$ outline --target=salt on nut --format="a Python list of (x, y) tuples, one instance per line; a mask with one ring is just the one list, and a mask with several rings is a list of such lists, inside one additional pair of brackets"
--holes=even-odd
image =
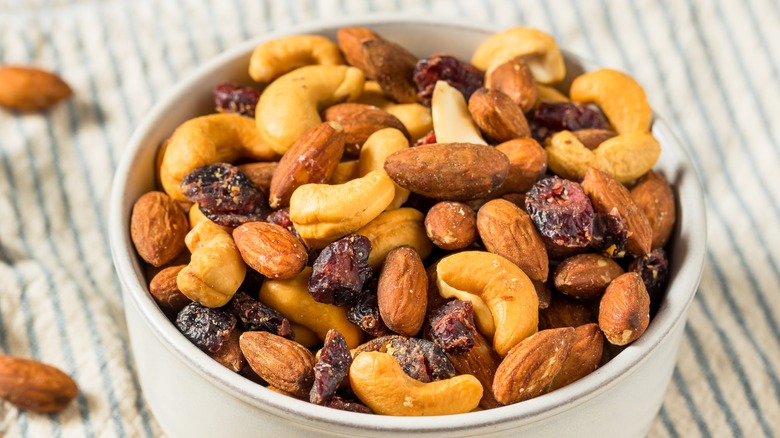
[(232, 162), (240, 158), (250, 158), (262, 161), (271, 161), (279, 157), (260, 136), (253, 121), (249, 118), (236, 114), (213, 114), (190, 119), (179, 126), (171, 137), (163, 156), (160, 171), (161, 182), (166, 193), (178, 202), (188, 200), (181, 192), (180, 185), (183, 178), (194, 169), (218, 162)]
[(185, 237), (186, 246), (192, 254), (189, 264), (177, 274), (177, 286), (184, 295), (206, 307), (221, 307), (229, 301), (243, 282), (246, 272), (246, 266), (231, 236), (219, 226), (210, 221), (203, 221), (198, 223)]
[(372, 249), (369, 255), (368, 262), (370, 267), (375, 270), (380, 267), (391, 250), (406, 245), (413, 247), (417, 252), (421, 259), (425, 259), (431, 252), (433, 248), (433, 244), (427, 237), (423, 223), (424, 219), (423, 213), (413, 208), (400, 208), (395, 210), (383, 212), (368, 224), (355, 232), (371, 240)]
[(631, 77), (619, 71), (604, 68), (578, 76), (572, 83), (570, 91), (571, 99), (577, 102), (593, 102), (599, 105), (617, 132), (622, 134), (640, 131), (649, 131), (653, 114), (643, 89), (639, 83)]
[(324, 340), (329, 329), (336, 329), (344, 336), (349, 348), (356, 348), (361, 342), (361, 330), (356, 326), (347, 320), (347, 308), (316, 302), (308, 292), (308, 284), (312, 271), (311, 267), (307, 267), (293, 278), (284, 280), (265, 280), (260, 289), (258, 297), (261, 302), (279, 312), (293, 323), (299, 324), (316, 332), (320, 340)]
[[(475, 321), (479, 330), (485, 335), (493, 338), (493, 347), (500, 356), (504, 357), (512, 347), (537, 331), (538, 319), (538, 300), (534, 285), (525, 273), (510, 261), (496, 254), (477, 251), (467, 251), (448, 256), (439, 261), (437, 268), (437, 284), (441, 295), (446, 298), (454, 297), (459, 299), (471, 301), (474, 305)], [(488, 316), (478, 309), (485, 307), (490, 311)], [(493, 326), (494, 333), (485, 329)]]
[(338, 47), (331, 41), (324, 37), (316, 35), (292, 35), (269, 40), (257, 46), (250, 57), (249, 74), (256, 82), (269, 82), (281, 75), (303, 66), (310, 65), (344, 65), (344, 59)]
[(377, 414), (404, 416), (422, 416), (455, 414), (469, 412), (478, 406), (483, 392), (482, 386), (477, 378), (469, 374), (456, 376), (451, 378), (427, 383), (423, 383), (406, 375), (396, 360), (390, 354), (379, 352), (365, 352), (357, 355), (351, 365), (349, 375), (350, 385), (357, 397)]
[(431, 109), (434, 131), (438, 143), (466, 143), (487, 145), (472, 117), (463, 94), (457, 89), (451, 86), (445, 81), (436, 81), (432, 98)]
[(565, 77), (565, 67), (562, 54), (554, 39), (548, 34), (540, 30), (527, 27), (518, 26), (492, 35), (485, 40), (474, 52), (471, 59), (472, 64), (483, 71), (487, 71), (509, 60), (520, 57), (527, 63), (537, 81), (543, 84), (557, 83)]
[[(409, 143), (405, 135), (397, 129), (393, 128), (386, 128), (376, 131), (370, 135), (361, 148), (358, 169), (359, 176), (364, 176), (373, 171), (384, 171), (385, 158), (398, 151), (409, 148)], [(391, 203), (387, 208), (389, 210), (398, 208), (405, 203), (409, 196), (410, 191), (395, 184), (395, 195)]]
[(294, 192), (290, 200), (290, 217), (300, 236), (309, 248), (321, 248), (338, 239), (363, 227), (376, 217), (390, 205), (395, 193), (393, 180), (383, 171), (372, 171), (366, 175), (343, 184), (336, 185), (318, 184), (307, 184), (300, 187)]
[(296, 69), (278, 78), (268, 85), (260, 97), (255, 112), (255, 119), (257, 130), (268, 146), (279, 154), (284, 154), (303, 133), (321, 123), (320, 110), (333, 104), (346, 100), (354, 100), (361, 93), (365, 77), (359, 69), (346, 66), (311, 65)]

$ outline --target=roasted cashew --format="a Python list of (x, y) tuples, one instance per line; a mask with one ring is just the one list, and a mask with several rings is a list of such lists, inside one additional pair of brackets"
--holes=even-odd
[(249, 74), (256, 82), (269, 82), (276, 78), (297, 68), (308, 65), (344, 65), (344, 59), (337, 45), (325, 37), (314, 35), (292, 35), (278, 38), (264, 42), (256, 47), (251, 55), (249, 67)]
[(494, 34), (486, 39), (475, 51), (470, 62), (480, 70), (487, 71), (516, 57), (522, 57), (528, 65), (537, 81), (546, 84), (560, 82), (565, 76), (565, 67), (562, 54), (554, 39), (548, 34), (537, 29), (519, 26)]
[[(359, 162), (359, 176), (364, 176), (373, 171), (380, 171), (384, 172), (384, 163), (386, 158), (393, 153), (405, 149), (409, 147), (409, 142), (402, 132), (394, 128), (385, 128), (374, 132), (365, 142), (361, 148)], [(398, 208), (405, 203), (409, 196), (410, 192), (394, 183), (395, 185), (395, 196), (387, 209), (390, 210)]]
[(450, 378), (427, 383), (423, 383), (406, 375), (396, 360), (389, 353), (375, 352), (365, 352), (357, 355), (353, 361), (349, 373), (350, 385), (357, 397), (377, 414), (403, 416), (423, 416), (456, 414), (469, 412), (478, 406), (483, 392), (482, 386), (477, 378), (469, 374), (460, 375)]
[[(439, 261), (437, 268), (437, 283), (441, 296), (447, 298), (454, 297), (471, 301), (474, 305), (475, 317), (478, 329), (486, 335), (493, 338), (493, 347), (500, 356), (504, 357), (512, 347), (527, 337), (536, 332), (538, 323), (538, 300), (534, 285), (525, 273), (510, 261), (498, 255), (479, 251), (467, 251), (448, 256)], [(486, 323), (484, 311), (478, 311), (478, 304), (488, 307), (495, 333), (484, 332), (482, 327), (491, 325)]]
[(440, 80), (436, 83), (432, 97), (431, 110), (435, 135), (437, 143), (467, 143), (487, 145), (481, 134), (479, 129), (472, 118), (463, 94), (445, 81)]
[(619, 134), (641, 131), (649, 131), (652, 121), (652, 110), (641, 85), (633, 78), (619, 71), (608, 69), (600, 69), (577, 77), (572, 83), (570, 91), (571, 99), (578, 102), (595, 102), (602, 109), (612, 125)]
[(255, 117), (257, 128), (261, 136), (273, 150), (280, 154), (284, 154), (300, 136), (308, 130), (322, 123), (319, 111), (324, 108), (340, 101), (356, 99), (361, 92), (365, 78), (362, 72), (357, 68), (339, 65), (335, 66), (323, 65), (311, 65), (299, 68), (280, 77), (270, 83), (261, 95), (256, 108)]
[(192, 254), (189, 264), (177, 274), (177, 286), (184, 295), (206, 307), (221, 307), (229, 301), (243, 282), (246, 272), (246, 266), (231, 236), (219, 226), (208, 220), (202, 220), (186, 235), (185, 240), (186, 246)]
[(339, 185), (316, 184), (307, 184), (296, 189), (290, 200), (290, 217), (300, 236), (310, 248), (323, 248), (328, 244), (368, 224), (390, 205), (395, 193), (394, 182), (384, 171), (373, 171), (364, 176)]
[(338, 164), (331, 178), (330, 183), (333, 184), (342, 184), (352, 180), (359, 177), (358, 171), (359, 167), (359, 160), (350, 160), (346, 161), (343, 161)]
[(166, 193), (177, 201), (187, 201), (180, 189), (181, 180), (194, 169), (209, 164), (220, 162), (232, 162), (240, 158), (250, 158), (262, 161), (270, 161), (279, 157), (261, 138), (253, 121), (249, 118), (236, 114), (214, 114), (190, 119), (177, 128), (171, 137), (163, 157), (160, 172), (161, 182)]
[(284, 280), (274, 280), (266, 279), (263, 283), (259, 292), (259, 301), (280, 312), (293, 323), (299, 324), (314, 331), (320, 339), (324, 340), (329, 329), (336, 329), (344, 336), (349, 348), (355, 348), (361, 343), (361, 331), (358, 327), (347, 320), (347, 308), (318, 302), (314, 300), (308, 290), (308, 284), (312, 271), (311, 267), (306, 267), (303, 271), (293, 278)]
[(414, 248), (423, 260), (432, 252), (433, 244), (427, 236), (424, 225), (424, 214), (413, 208), (400, 208), (384, 212), (355, 233), (365, 236), (371, 241), (372, 249), (369, 255), (368, 262), (372, 269), (378, 269), (382, 264), (390, 251), (401, 246), (408, 245)]

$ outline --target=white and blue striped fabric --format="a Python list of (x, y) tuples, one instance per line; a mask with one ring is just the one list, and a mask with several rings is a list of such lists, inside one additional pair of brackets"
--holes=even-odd
[(82, 391), (71, 407), (56, 415), (30, 414), (0, 401), (0, 434), (9, 437), (155, 437), (163, 435), (141, 394), (130, 355), (117, 278), (113, 269), (105, 227), (111, 177), (131, 131), (160, 96), (187, 72), (228, 47), (274, 29), (343, 16), (400, 12), (494, 23), (496, 31), (519, 23), (540, 28), (554, 35), (561, 45), (602, 64), (628, 72), (642, 83), (655, 110), (665, 116), (690, 151), (706, 191), (709, 248), (700, 289), (693, 304), (674, 375), (663, 406), (649, 434), (653, 437), (780, 437), (780, 147), (780, 0), (552, 0), (394, 0), (303, 0), (0, 0), (0, 64), (36, 65), (59, 72), (75, 89), (75, 98), (42, 115), (20, 115), (0, 110), (0, 353), (34, 358), (57, 366), (74, 376)]

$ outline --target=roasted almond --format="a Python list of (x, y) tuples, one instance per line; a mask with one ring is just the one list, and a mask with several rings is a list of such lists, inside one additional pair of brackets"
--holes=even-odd
[(609, 139), (617, 136), (617, 133), (612, 130), (591, 128), (592, 129), (584, 129), (571, 131), (574, 136), (582, 143), (582, 145), (591, 150), (596, 149), (600, 144)]
[(563, 387), (587, 375), (598, 368), (603, 352), (604, 342), (604, 338), (597, 324), (593, 323), (576, 327), (571, 338), (571, 348), (561, 370), (553, 379), (550, 389), (550, 391)]
[(405, 336), (413, 336), (418, 333), (424, 321), (427, 302), (427, 291), (428, 281), (424, 265), (415, 249), (404, 245), (389, 252), (382, 268), (377, 289), (377, 298), (380, 315), (385, 324), (390, 330)]
[(278, 162), (257, 162), (255, 163), (250, 163), (242, 164), (237, 166), (240, 170), (246, 174), (246, 175), (255, 186), (267, 193), (269, 192), (272, 178), (278, 165)]
[(528, 137), (530, 133), (529, 125), (520, 107), (515, 104), (507, 95), (496, 89), (480, 88), (473, 93), (468, 102), (468, 109), (474, 121), (486, 137), (496, 143), (508, 141), (515, 138)]
[(572, 297), (583, 300), (597, 299), (601, 296), (611, 281), (624, 273), (623, 268), (610, 258), (597, 254), (590, 253), (576, 255), (566, 259), (556, 268), (553, 278), (556, 289)]
[(447, 250), (453, 250), (465, 248), (474, 243), (477, 238), (476, 213), (467, 205), (459, 202), (449, 201), (444, 201), (436, 204), (430, 209), (426, 215), (424, 223), (427, 235), (437, 247)]
[(345, 154), (352, 157), (358, 157), (361, 147), (374, 132), (386, 128), (394, 128), (399, 130), (407, 139), (411, 139), (408, 131), (400, 120), (383, 109), (370, 105), (355, 103), (341, 103), (327, 108), (322, 114), (323, 120), (337, 122), (343, 127), (345, 138)]
[(418, 146), (397, 152), (388, 157), (385, 162), (385, 171), (399, 185), (413, 192), (436, 199), (461, 201), (482, 198), (496, 191), (505, 180), (509, 170), (509, 160), (504, 154), (490, 146), (465, 143), (440, 143)]
[(298, 343), (268, 332), (256, 331), (242, 333), (240, 340), (240, 348), (253, 371), (270, 385), (299, 397), (307, 397), (314, 380), (314, 374), (313, 367), (316, 361), (314, 355), (307, 349)]
[(0, 106), (19, 111), (37, 111), (46, 109), (71, 96), (74, 92), (60, 77), (53, 73), (38, 68), (15, 66), (0, 67)]
[(348, 64), (358, 68), (365, 73), (369, 79), (373, 79), (373, 72), (366, 63), (364, 57), (362, 50), (362, 45), (364, 41), (381, 39), (382, 37), (370, 29), (363, 27), (342, 27), (337, 32), (337, 39), (338, 45), (343, 53)]
[(370, 39), (362, 42), (362, 49), (363, 61), (370, 74), (366, 72), (366, 76), (375, 80), (380, 86), (384, 94), (399, 103), (412, 103), (417, 102), (417, 87), (413, 80), (413, 75), (418, 59), (406, 49), (399, 45), (383, 39)]
[(509, 160), (510, 164), (510, 168), (506, 179), (497, 192), (504, 194), (513, 193), (520, 193), (528, 191), (536, 181), (542, 178), (546, 174), (547, 168), (547, 155), (544, 149), (537, 141), (529, 137), (515, 139), (504, 142), (496, 146), (496, 149), (505, 154)]
[(577, 300), (553, 291), (547, 308), (539, 311), (539, 329), (546, 329), (568, 327), (577, 327), (583, 325), (597, 322), (597, 317), (584, 302)]
[(164, 268), (155, 275), (152, 279), (149, 287), (150, 293), (162, 310), (167, 314), (175, 316), (182, 308), (192, 301), (180, 291), (177, 285), (177, 274), (187, 265), (178, 265)]
[(78, 392), (78, 387), (71, 377), (54, 367), (34, 360), (0, 355), (0, 398), (4, 399), (22, 409), (45, 413), (51, 413), (63, 410), (76, 396)]
[(639, 338), (645, 331), (649, 323), (650, 298), (644, 283), (640, 275), (634, 272), (628, 272), (618, 277), (610, 283), (600, 301), (599, 309), (598, 324), (608, 341), (614, 345), (625, 345)]
[(552, 297), (552, 287), (548, 281), (543, 282), (537, 281), (533, 281), (534, 286), (536, 290), (539, 303), (539, 310), (547, 309), (549, 307)]
[(302, 185), (312, 183), (324, 183), (330, 179), (341, 159), (344, 150), (345, 138), (342, 125), (332, 121), (323, 123), (311, 129), (298, 139), (288, 151), (281, 158), (271, 180), (269, 196), (269, 205), (274, 209), (288, 206), (292, 193)]
[(158, 267), (168, 263), (179, 255), (185, 248), (184, 239), (189, 229), (189, 222), (183, 210), (165, 193), (153, 191), (141, 196), (134, 205), (131, 216), (131, 238), (139, 255), (147, 262)]
[(548, 257), (542, 238), (528, 214), (511, 202), (503, 199), (496, 199), (488, 202), (480, 208), (477, 214), (477, 227), (483, 243), (488, 251), (503, 256), (519, 267), (528, 275), (531, 280), (540, 281), (546, 281), (549, 272)]
[(308, 260), (308, 253), (301, 240), (286, 229), (278, 225), (265, 222), (248, 222), (236, 228), (233, 232), (233, 238), (242, 258), (246, 264), (266, 277), (274, 279), (288, 279), (294, 277), (303, 270)]
[(222, 365), (234, 372), (238, 372), (243, 368), (246, 363), (246, 361), (240, 347), (240, 337), (241, 333), (239, 329), (235, 329), (230, 332), (229, 337), (224, 342), (220, 349), (214, 353), (206, 352), (210, 357)]
[(517, 105), (526, 113), (533, 109), (538, 97), (537, 85), (530, 69), (524, 60), (520, 56), (497, 66), (487, 73), (485, 79), (485, 87), (498, 90), (504, 93)]
[(630, 192), (631, 197), (648, 219), (653, 234), (651, 249), (661, 248), (667, 243), (673, 231), (676, 219), (676, 209), (673, 191), (664, 177), (660, 174), (651, 170), (637, 182)]

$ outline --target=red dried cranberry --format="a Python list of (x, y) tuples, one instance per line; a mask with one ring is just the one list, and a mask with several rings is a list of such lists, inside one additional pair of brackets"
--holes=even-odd
[(241, 324), (242, 329), (246, 331), (265, 331), (290, 339), (294, 339), (289, 320), (277, 311), (252, 298), (244, 292), (238, 291), (225, 307), (225, 310), (236, 317)]
[(249, 117), (255, 117), (255, 109), (260, 96), (260, 92), (252, 87), (244, 87), (235, 83), (223, 83), (216, 86), (213, 91), (214, 100), (217, 112), (226, 113), (237, 113)]
[(344, 305), (354, 304), (361, 299), (364, 284), (372, 276), (372, 271), (368, 264), (368, 257), (371, 250), (371, 241), (363, 235), (351, 234), (330, 244), (324, 248), (314, 263), (310, 280), (308, 286), (308, 291), (316, 301), (329, 304)]
[(444, 80), (463, 94), (467, 102), (472, 93), (483, 86), (483, 73), (471, 64), (452, 56), (444, 55), (435, 55), (429, 58), (418, 61), (414, 71), (414, 80), (418, 89), (418, 97), (423, 104), (430, 105), (436, 81)]
[(651, 303), (658, 305), (665, 286), (668, 275), (668, 261), (666, 253), (663, 248), (655, 248), (647, 256), (635, 258), (628, 266), (629, 271), (636, 272), (640, 274), (651, 298)]
[(594, 104), (584, 104), (572, 102), (546, 103), (542, 102), (537, 108), (534, 114), (535, 125), (539, 127), (544, 127), (552, 131), (575, 130), (595, 128), (596, 129), (607, 129), (609, 125), (605, 117), (599, 108)]
[(266, 222), (272, 223), (280, 226), (288, 230), (294, 235), (300, 239), (300, 236), (295, 228), (293, 223), (290, 217), (289, 208), (285, 208), (278, 210), (271, 213), (266, 217)]
[(327, 333), (317, 362), (314, 366), (315, 379), (310, 394), (310, 403), (323, 405), (332, 399), (338, 388), (346, 376), (352, 361), (352, 355), (344, 337), (341, 333), (334, 329), (330, 329)]
[(626, 243), (628, 231), (626, 223), (615, 207), (608, 213), (596, 213), (594, 217), (592, 237), (590, 244), (593, 248), (600, 252), (607, 257), (616, 258), (624, 257), (626, 253)]
[(589, 198), (578, 183), (552, 176), (538, 181), (526, 194), (526, 209), (540, 233), (550, 239), (555, 244), (567, 247), (586, 247), (590, 242), (593, 228), (594, 214), (593, 206)]
[(437, 142), (436, 136), (434, 131), (432, 130), (425, 135), (417, 140), (413, 145), (413, 147), (420, 146), (428, 144), (433, 144)]
[(230, 314), (218, 309), (205, 307), (196, 302), (192, 302), (183, 308), (178, 314), (176, 320), (176, 325), (180, 332), (201, 350), (212, 353), (218, 352), (224, 343), (229, 337), (236, 324), (236, 319)]
[(427, 382), (447, 379), (453, 377), (457, 374), (451, 362), (442, 349), (442, 348), (430, 341), (416, 338), (409, 338), (398, 336), (390, 340), (391, 352), (407, 375), (423, 382)]
[(360, 301), (349, 309), (347, 316), (348, 320), (356, 325), (370, 335), (378, 337), (391, 333), (381, 318), (378, 306), (377, 295), (377, 289), (378, 277), (367, 282), (363, 292), (364, 296)]
[(454, 300), (435, 310), (430, 317), (430, 333), (433, 341), (441, 347), (447, 354), (461, 354), (467, 352), (474, 346), (476, 329), (473, 317), (473, 306), (470, 301)]

